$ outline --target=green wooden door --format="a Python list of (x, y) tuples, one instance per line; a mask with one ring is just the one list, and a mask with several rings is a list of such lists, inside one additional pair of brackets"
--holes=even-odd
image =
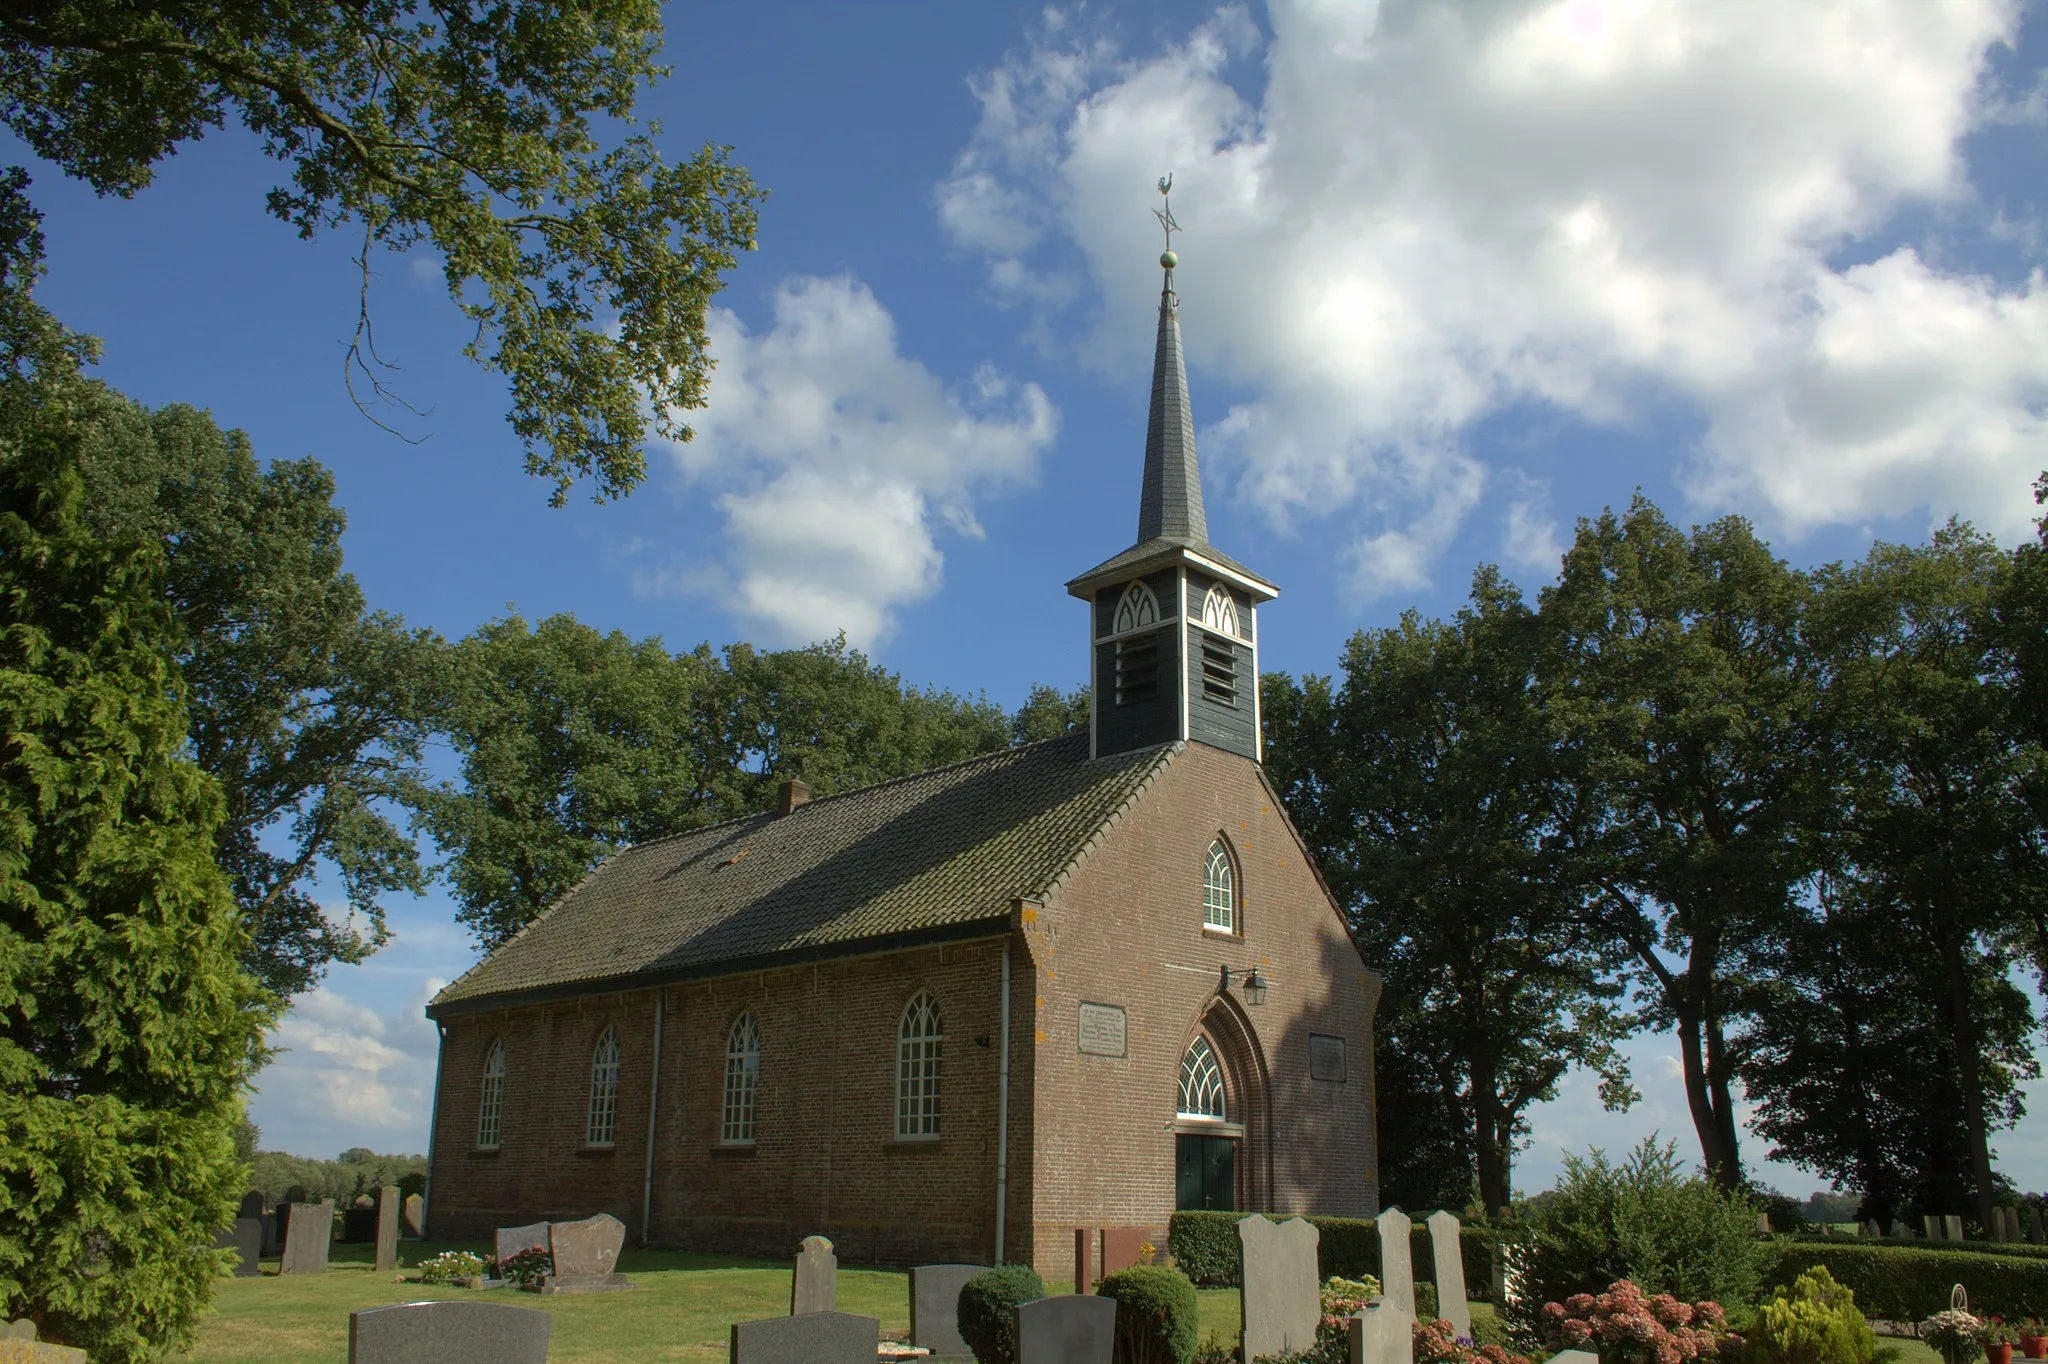
[(1232, 1210), (1234, 1206), (1234, 1167), (1235, 1139), (1227, 1137), (1183, 1133), (1177, 1135), (1177, 1208), (1185, 1210)]

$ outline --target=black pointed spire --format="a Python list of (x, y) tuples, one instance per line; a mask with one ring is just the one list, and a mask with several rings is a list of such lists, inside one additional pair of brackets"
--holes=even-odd
[(1194, 546), (1207, 545), (1206, 523), (1177, 313), (1177, 297), (1172, 287), (1173, 254), (1161, 258), (1167, 272), (1161, 298), (1137, 536), (1137, 544), (1162, 538)]

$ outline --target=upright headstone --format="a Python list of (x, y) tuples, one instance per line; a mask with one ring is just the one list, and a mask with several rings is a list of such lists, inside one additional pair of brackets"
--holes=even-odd
[(1961, 1215), (1950, 1214), (1943, 1217), (1946, 1241), (1959, 1242), (1964, 1240)]
[(334, 1204), (330, 1199), (321, 1202), (295, 1205), (288, 1229), (280, 1269), (281, 1274), (324, 1273), (327, 1268), (333, 1233)]
[(1413, 1315), (1383, 1297), (1374, 1299), (1366, 1310), (1353, 1316), (1348, 1324), (1349, 1364), (1413, 1364)]
[(735, 1324), (731, 1327), (729, 1364), (873, 1364), (878, 1354), (881, 1328), (878, 1319), (830, 1311), (818, 1311), (759, 1321)]
[(1933, 1241), (1943, 1240), (1942, 1222), (1934, 1215), (1923, 1215), (1923, 1223), (1926, 1239)]
[(494, 1240), (494, 1259), (499, 1265), (525, 1250), (536, 1248), (546, 1250), (550, 1249), (549, 1224), (543, 1222), (521, 1226), (496, 1229)]
[(792, 1315), (835, 1312), (836, 1308), (836, 1259), (831, 1240), (814, 1234), (803, 1239), (794, 1263), (790, 1311)]
[(2042, 1210), (2040, 1204), (2030, 1204), (2027, 1213), (2027, 1238), (2030, 1244), (2048, 1244), (2048, 1235), (2044, 1235), (2044, 1224)]
[(265, 1255), (281, 1255), (286, 1241), (293, 1202), (282, 1198), (275, 1206), (266, 1228)]
[(914, 1266), (910, 1271), (910, 1345), (927, 1348), (933, 1361), (972, 1361), (973, 1353), (958, 1332), (958, 1302), (961, 1290), (969, 1279), (988, 1271), (989, 1266), (960, 1264)]
[(1097, 1234), (1091, 1229), (1076, 1227), (1074, 1231), (1074, 1290), (1078, 1293), (1092, 1292), (1096, 1281), (1093, 1266), (1092, 1246)]
[(237, 1257), (231, 1268), (234, 1277), (254, 1277), (260, 1274), (260, 1260), (262, 1245), (263, 1225), (260, 1218), (238, 1217), (230, 1227), (222, 1229), (216, 1236), (214, 1249), (234, 1249)]
[(401, 1236), (410, 1239), (421, 1239), (424, 1235), (425, 1200), (419, 1193), (405, 1196), (402, 1204), (401, 1223)]
[(550, 1238), (553, 1271), (542, 1284), (542, 1293), (609, 1291), (634, 1287), (630, 1280), (615, 1272), (625, 1233), (624, 1223), (609, 1214), (601, 1213), (580, 1221), (551, 1223)]
[(1016, 1306), (1017, 1336), (1016, 1364), (1111, 1364), (1115, 1338), (1116, 1300), (1094, 1294), (1053, 1295)]
[(1590, 1351), (1580, 1350), (1566, 1350), (1552, 1356), (1548, 1364), (1598, 1364), (1598, 1355)]
[(2002, 1232), (2004, 1241), (2017, 1244), (2021, 1239), (2019, 1213), (2016, 1207), (2006, 1206), (2003, 1210)]
[(1862, 1235), (1867, 1238), (1876, 1239), (1881, 1239), (1883, 1235), (1883, 1229), (1877, 1220), (1873, 1218), (1861, 1223), (1860, 1230)]
[(519, 1364), (547, 1364), (551, 1313), (485, 1301), (460, 1300), (398, 1304), (353, 1311), (349, 1318), (349, 1364)]
[(0, 1342), (6, 1342), (0, 1349), (0, 1360), (22, 1364), (88, 1364), (85, 1350), (37, 1341), (37, 1327), (32, 1320), (22, 1319), (13, 1321), (0, 1321)]
[(1377, 1217), (1378, 1236), (1380, 1240), (1382, 1296), (1392, 1305), (1398, 1307), (1411, 1318), (1415, 1315), (1413, 1277), (1411, 1254), (1412, 1221), (1397, 1208), (1389, 1208)]
[(1318, 1267), (1319, 1231), (1299, 1216), (1279, 1225), (1256, 1213), (1237, 1222), (1242, 1258), (1242, 1359), (1251, 1360), (1284, 1351), (1304, 1351), (1313, 1347), (1320, 1318)]
[(249, 1218), (260, 1219), (263, 1215), (263, 1194), (259, 1191), (250, 1191), (244, 1195), (240, 1202), (237, 1213), (237, 1219)]
[(1772, 1228), (1768, 1214), (1759, 1212), (1756, 1216), (1755, 1233), (1760, 1236), (1771, 1236)]
[(397, 1268), (397, 1246), (399, 1235), (399, 1196), (396, 1186), (384, 1185), (379, 1190), (377, 1213), (376, 1242), (374, 1269), (379, 1272), (387, 1272)]
[(1913, 1240), (1913, 1234), (1910, 1228), (1902, 1220), (1895, 1218), (1892, 1224), (1890, 1234), (1892, 1238), (1902, 1240)]
[(1474, 1338), (1463, 1265), (1459, 1221), (1451, 1212), (1439, 1210), (1426, 1219), (1431, 1237), (1439, 1317), (1452, 1323), (1455, 1335), (1467, 1339)]

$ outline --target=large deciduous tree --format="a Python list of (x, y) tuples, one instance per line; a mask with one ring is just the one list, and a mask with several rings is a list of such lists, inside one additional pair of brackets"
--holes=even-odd
[(1420, 1104), (1436, 1126), (1457, 1130), (1428, 1144), (1467, 1152), (1483, 1207), (1498, 1213), (1510, 1205), (1512, 1161), (1533, 1104), (1549, 1098), (1574, 1064), (1595, 1070), (1610, 1104), (1625, 1105), (1633, 1094), (1615, 1043), (1629, 1028), (1591, 888), (1576, 861), (1586, 811), (1545, 712), (1541, 687), (1542, 624), (1495, 570), (1480, 570), (1467, 607), (1452, 622), (1423, 621), (1410, 612), (1395, 628), (1357, 633), (1345, 649), (1341, 689), (1314, 677), (1297, 689), (1283, 682), (1264, 699), (1271, 734), (1270, 765), (1368, 955), (1387, 975), (1382, 1031), (1409, 1084), (1426, 1083), (1433, 1093), (1389, 1095), (1389, 1109)]
[(212, 858), (221, 799), (214, 783), (184, 755), (185, 713), (172, 651), (176, 627), (162, 596), (162, 549), (148, 538), (100, 539), (84, 521), (79, 463), (93, 396), (73, 363), (83, 348), (29, 300), (37, 255), (33, 215), (0, 213), (0, 602), (0, 1314), (34, 1319), (45, 1338), (87, 1347), (97, 1361), (142, 1361), (187, 1343), (220, 1268), (207, 1248), (244, 1178), (234, 1147), (244, 1087), (259, 1057), (267, 998), (240, 964), (245, 936), (226, 879)]
[(344, 225), (359, 233), (364, 303), (350, 355), (351, 373), (379, 382), (367, 301), (374, 247), (403, 252), (424, 244), (439, 253), (450, 296), (476, 328), (465, 353), (509, 382), (512, 425), (527, 450), (528, 471), (553, 481), (555, 502), (586, 475), (600, 498), (627, 493), (644, 477), (647, 428), (687, 440), (680, 413), (702, 405), (709, 372), (705, 309), (754, 233), (760, 192), (723, 147), (707, 144), (683, 163), (666, 165), (649, 130), (626, 135), (641, 88), (661, 74), (658, 0), (591, 0), (571, 6), (527, 0), (482, 6), (451, 0), (278, 5), (260, 0), (184, 0), (144, 5), (111, 0), (16, 0), (0, 8), (0, 121), (38, 153), (103, 194), (132, 195), (149, 184), (157, 162), (234, 117), (289, 169), (289, 182), (269, 192), (268, 210), (306, 237)]

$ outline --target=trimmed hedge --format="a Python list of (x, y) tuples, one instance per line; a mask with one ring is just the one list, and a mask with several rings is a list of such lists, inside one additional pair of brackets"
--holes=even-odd
[[(1197, 1285), (1205, 1287), (1241, 1286), (1241, 1251), (1236, 1225), (1247, 1214), (1236, 1212), (1183, 1211), (1174, 1213), (1169, 1223), (1168, 1250), (1181, 1270)], [(1369, 1219), (1310, 1215), (1304, 1219), (1319, 1230), (1319, 1276), (1354, 1279), (1367, 1275), (1382, 1278), (1377, 1224)], [(1490, 1300), (1496, 1247), (1504, 1235), (1492, 1229), (1461, 1226), (1460, 1243), (1468, 1300)], [(1417, 1284), (1434, 1282), (1433, 1248), (1426, 1226), (1418, 1219), (1411, 1237), (1411, 1262)], [(1285, 1222), (1290, 1215), (1267, 1213), (1270, 1221)]]
[(1014, 1364), (1017, 1345), (1015, 1306), (1046, 1296), (1045, 1285), (1039, 1275), (1027, 1265), (1003, 1265), (970, 1278), (960, 1292), (957, 1311), (957, 1331), (983, 1364)]
[(1102, 1278), (1095, 1292), (1117, 1301), (1115, 1356), (1120, 1364), (1190, 1364), (1197, 1348), (1198, 1324), (1198, 1300), (1194, 1286), (1184, 1274), (1164, 1267), (1147, 1265), (1129, 1268)]
[(1791, 1286), (1803, 1271), (1824, 1266), (1838, 1282), (1854, 1291), (1857, 1307), (1869, 1317), (1897, 1321), (1919, 1321), (1947, 1308), (1953, 1284), (1965, 1286), (1973, 1311), (2008, 1317), (2048, 1316), (2048, 1259), (2038, 1256), (1988, 1254), (1943, 1244), (1940, 1248), (1837, 1241), (1785, 1239), (1776, 1243), (1779, 1255), (1776, 1267), (1766, 1272), (1765, 1287)]
[(2048, 1259), (2048, 1246), (2023, 1243), (1999, 1243), (1987, 1241), (1960, 1241), (1895, 1240), (1890, 1238), (1868, 1238), (1844, 1236), (1826, 1237), (1817, 1235), (1791, 1234), (1778, 1236), (1773, 1239), (1804, 1245), (1837, 1246), (1849, 1245), (1878, 1246), (1926, 1250), (1957, 1251), (1962, 1253), (2004, 1255), (2026, 1258)]

